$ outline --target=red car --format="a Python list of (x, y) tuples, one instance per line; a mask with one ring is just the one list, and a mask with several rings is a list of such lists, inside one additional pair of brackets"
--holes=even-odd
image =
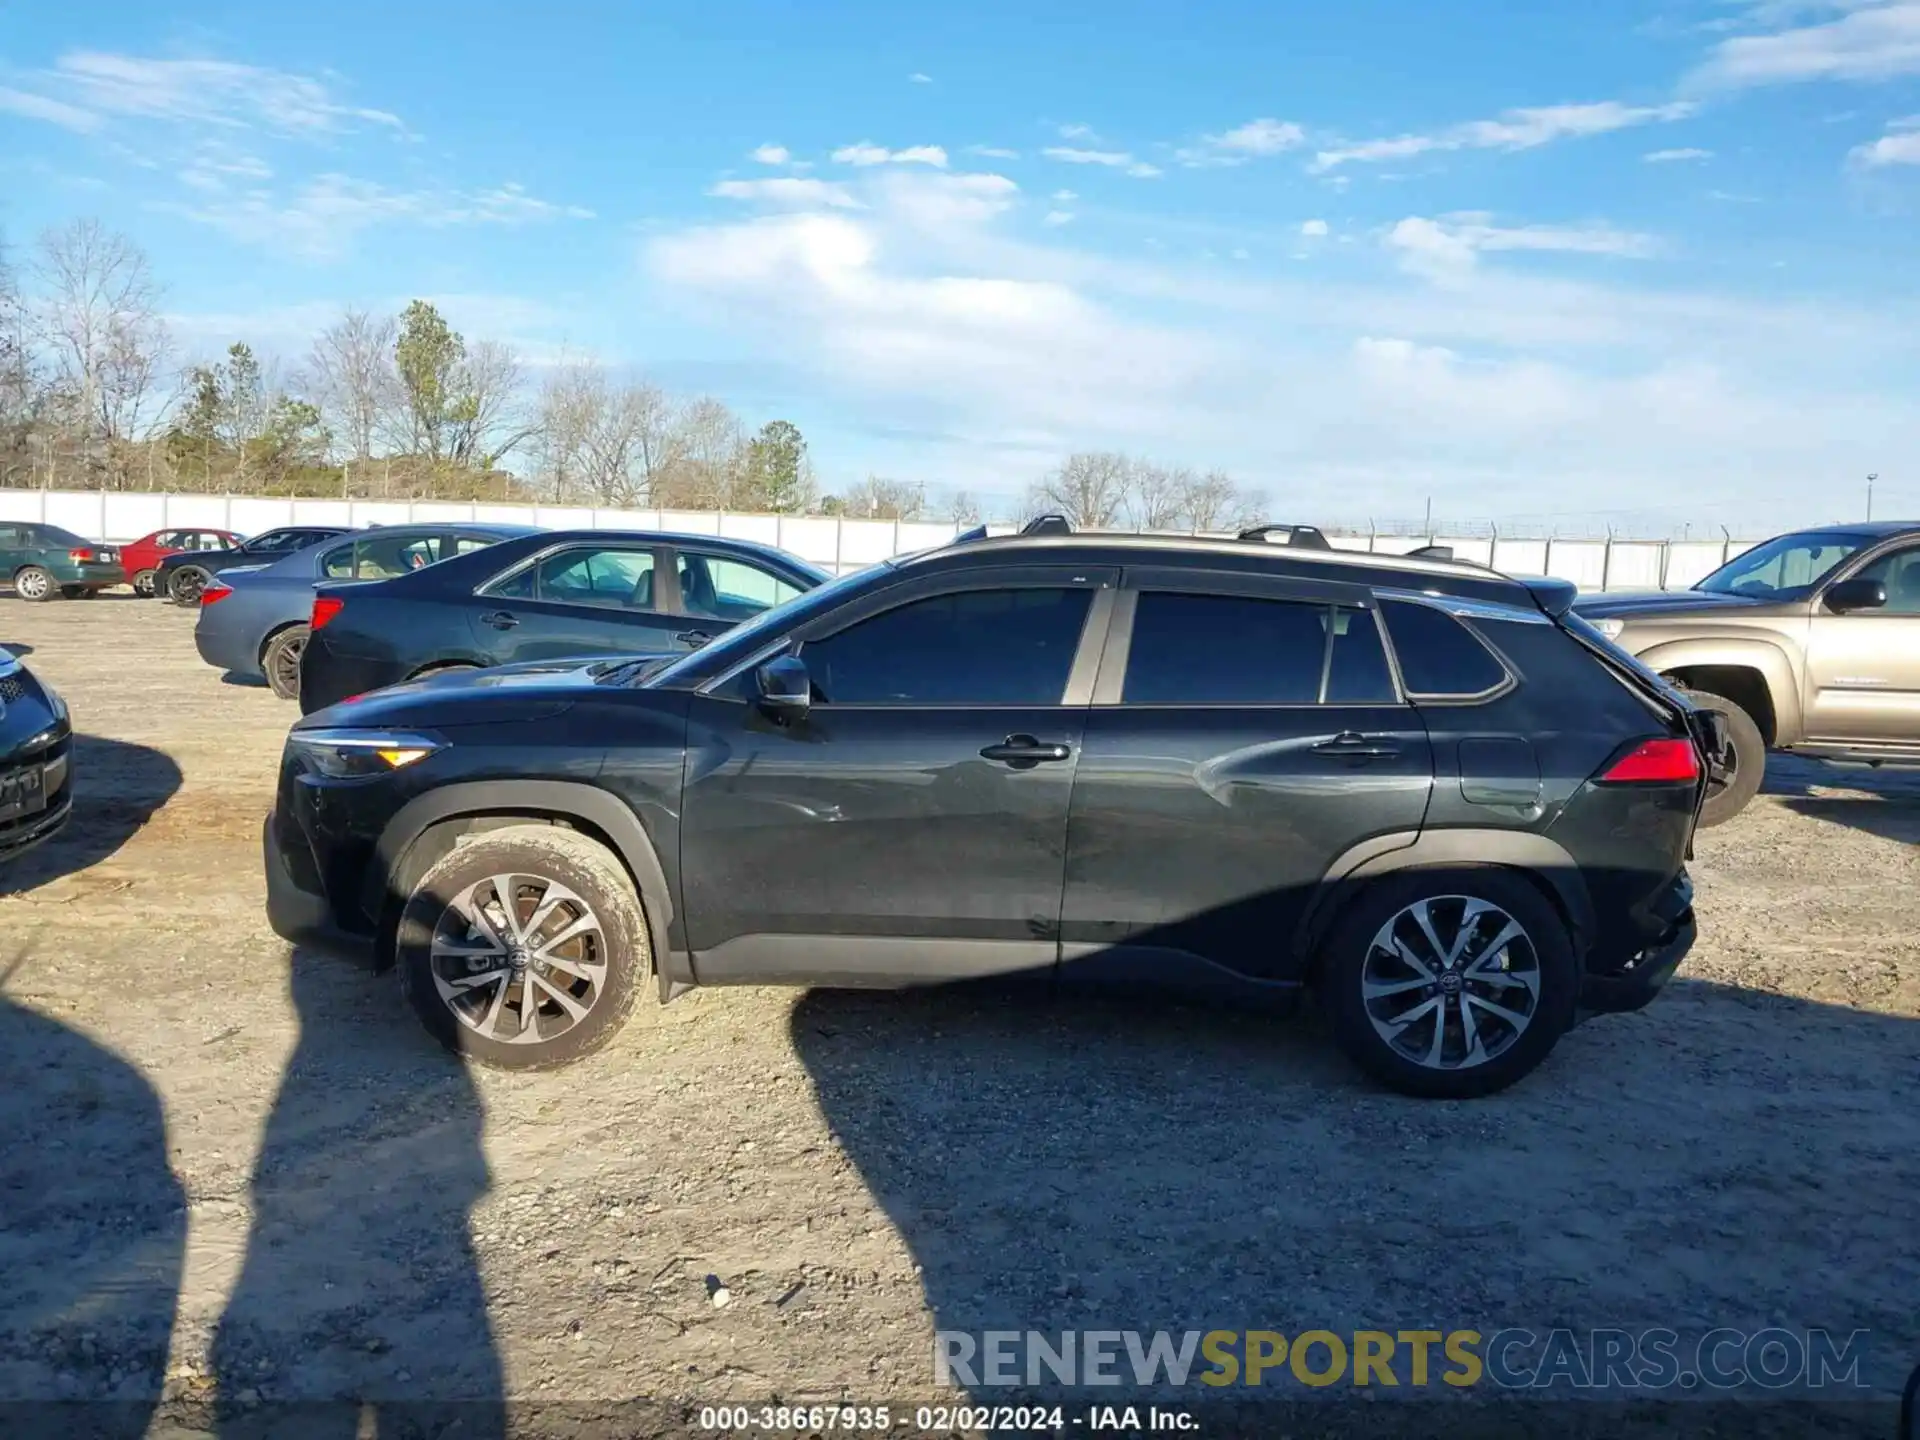
[(187, 529), (165, 529), (153, 532), (121, 547), (121, 559), (126, 583), (130, 584), (139, 596), (154, 595), (154, 571), (164, 557), (183, 551), (222, 551), (234, 549), (244, 537), (230, 531), (200, 528)]

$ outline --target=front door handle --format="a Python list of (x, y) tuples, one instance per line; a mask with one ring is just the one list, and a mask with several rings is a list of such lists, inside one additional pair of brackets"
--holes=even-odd
[(1387, 737), (1371, 736), (1349, 731), (1312, 746), (1314, 754), (1337, 758), (1394, 758), (1400, 754), (1400, 747)]
[(514, 628), (519, 623), (517, 617), (507, 611), (493, 611), (480, 616), (482, 622), (496, 629), (503, 630)]
[(694, 648), (698, 648), (710, 642), (712, 638), (711, 633), (700, 630), (688, 630), (674, 635), (675, 642)]
[(982, 758), (1007, 764), (1015, 768), (1029, 768), (1040, 763), (1065, 761), (1071, 757), (1071, 746), (1057, 742), (1043, 742), (1028, 734), (1010, 735), (1002, 742), (983, 747), (979, 752)]

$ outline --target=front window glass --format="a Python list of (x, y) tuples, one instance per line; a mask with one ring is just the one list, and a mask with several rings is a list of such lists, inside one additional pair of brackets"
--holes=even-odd
[(1867, 565), (1853, 578), (1879, 581), (1884, 585), (1887, 595), (1887, 604), (1879, 610), (1861, 613), (1920, 615), (1920, 546), (1889, 553)]
[(1821, 532), (1778, 536), (1736, 557), (1697, 585), (1695, 589), (1712, 593), (1761, 597), (1778, 596), (1789, 597), (1810, 591), (1850, 556), (1867, 544), (1872, 537), (1858, 534)]

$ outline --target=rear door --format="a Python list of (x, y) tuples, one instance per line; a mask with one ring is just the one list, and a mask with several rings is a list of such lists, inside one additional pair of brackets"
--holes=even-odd
[(1178, 988), (1219, 980), (1219, 969), (1266, 982), (1292, 980), (1291, 946), (1296, 926), (1331, 863), (1352, 845), (1373, 836), (1420, 830), (1432, 787), (1432, 754), (1425, 726), (1400, 693), (1386, 656), (1371, 595), (1363, 588), (1189, 570), (1136, 570), (1122, 584), (1089, 715), (1072, 798), (1062, 928), (1062, 983), (1140, 982)]
[(0, 522), (0, 581), (10, 582), (14, 571), (25, 563), (22, 528), (19, 524)]
[(600, 653), (658, 653), (687, 648), (672, 639), (686, 622), (659, 609), (657, 594), (667, 561), (663, 548), (630, 542), (585, 542), (543, 552), (477, 590), (470, 618), (476, 645), (495, 665)]
[(1880, 580), (1887, 592), (1887, 604), (1882, 608), (1837, 614), (1817, 600), (1810, 620), (1808, 645), (1806, 729), (1809, 740), (1920, 750), (1920, 540), (1896, 547), (1835, 578)]

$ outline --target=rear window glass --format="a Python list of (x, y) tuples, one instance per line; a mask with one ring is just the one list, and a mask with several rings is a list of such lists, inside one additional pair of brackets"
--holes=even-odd
[(1504, 683), (1507, 677), (1504, 667), (1460, 621), (1433, 606), (1385, 599), (1380, 607), (1394, 646), (1405, 688), (1410, 695), (1437, 697), (1468, 697), (1486, 693)]
[(1395, 698), (1383, 650), (1372, 618), (1363, 610), (1248, 597), (1147, 591), (1139, 596), (1131, 638), (1123, 704), (1311, 705), (1323, 699), (1336, 703), (1392, 702)]

